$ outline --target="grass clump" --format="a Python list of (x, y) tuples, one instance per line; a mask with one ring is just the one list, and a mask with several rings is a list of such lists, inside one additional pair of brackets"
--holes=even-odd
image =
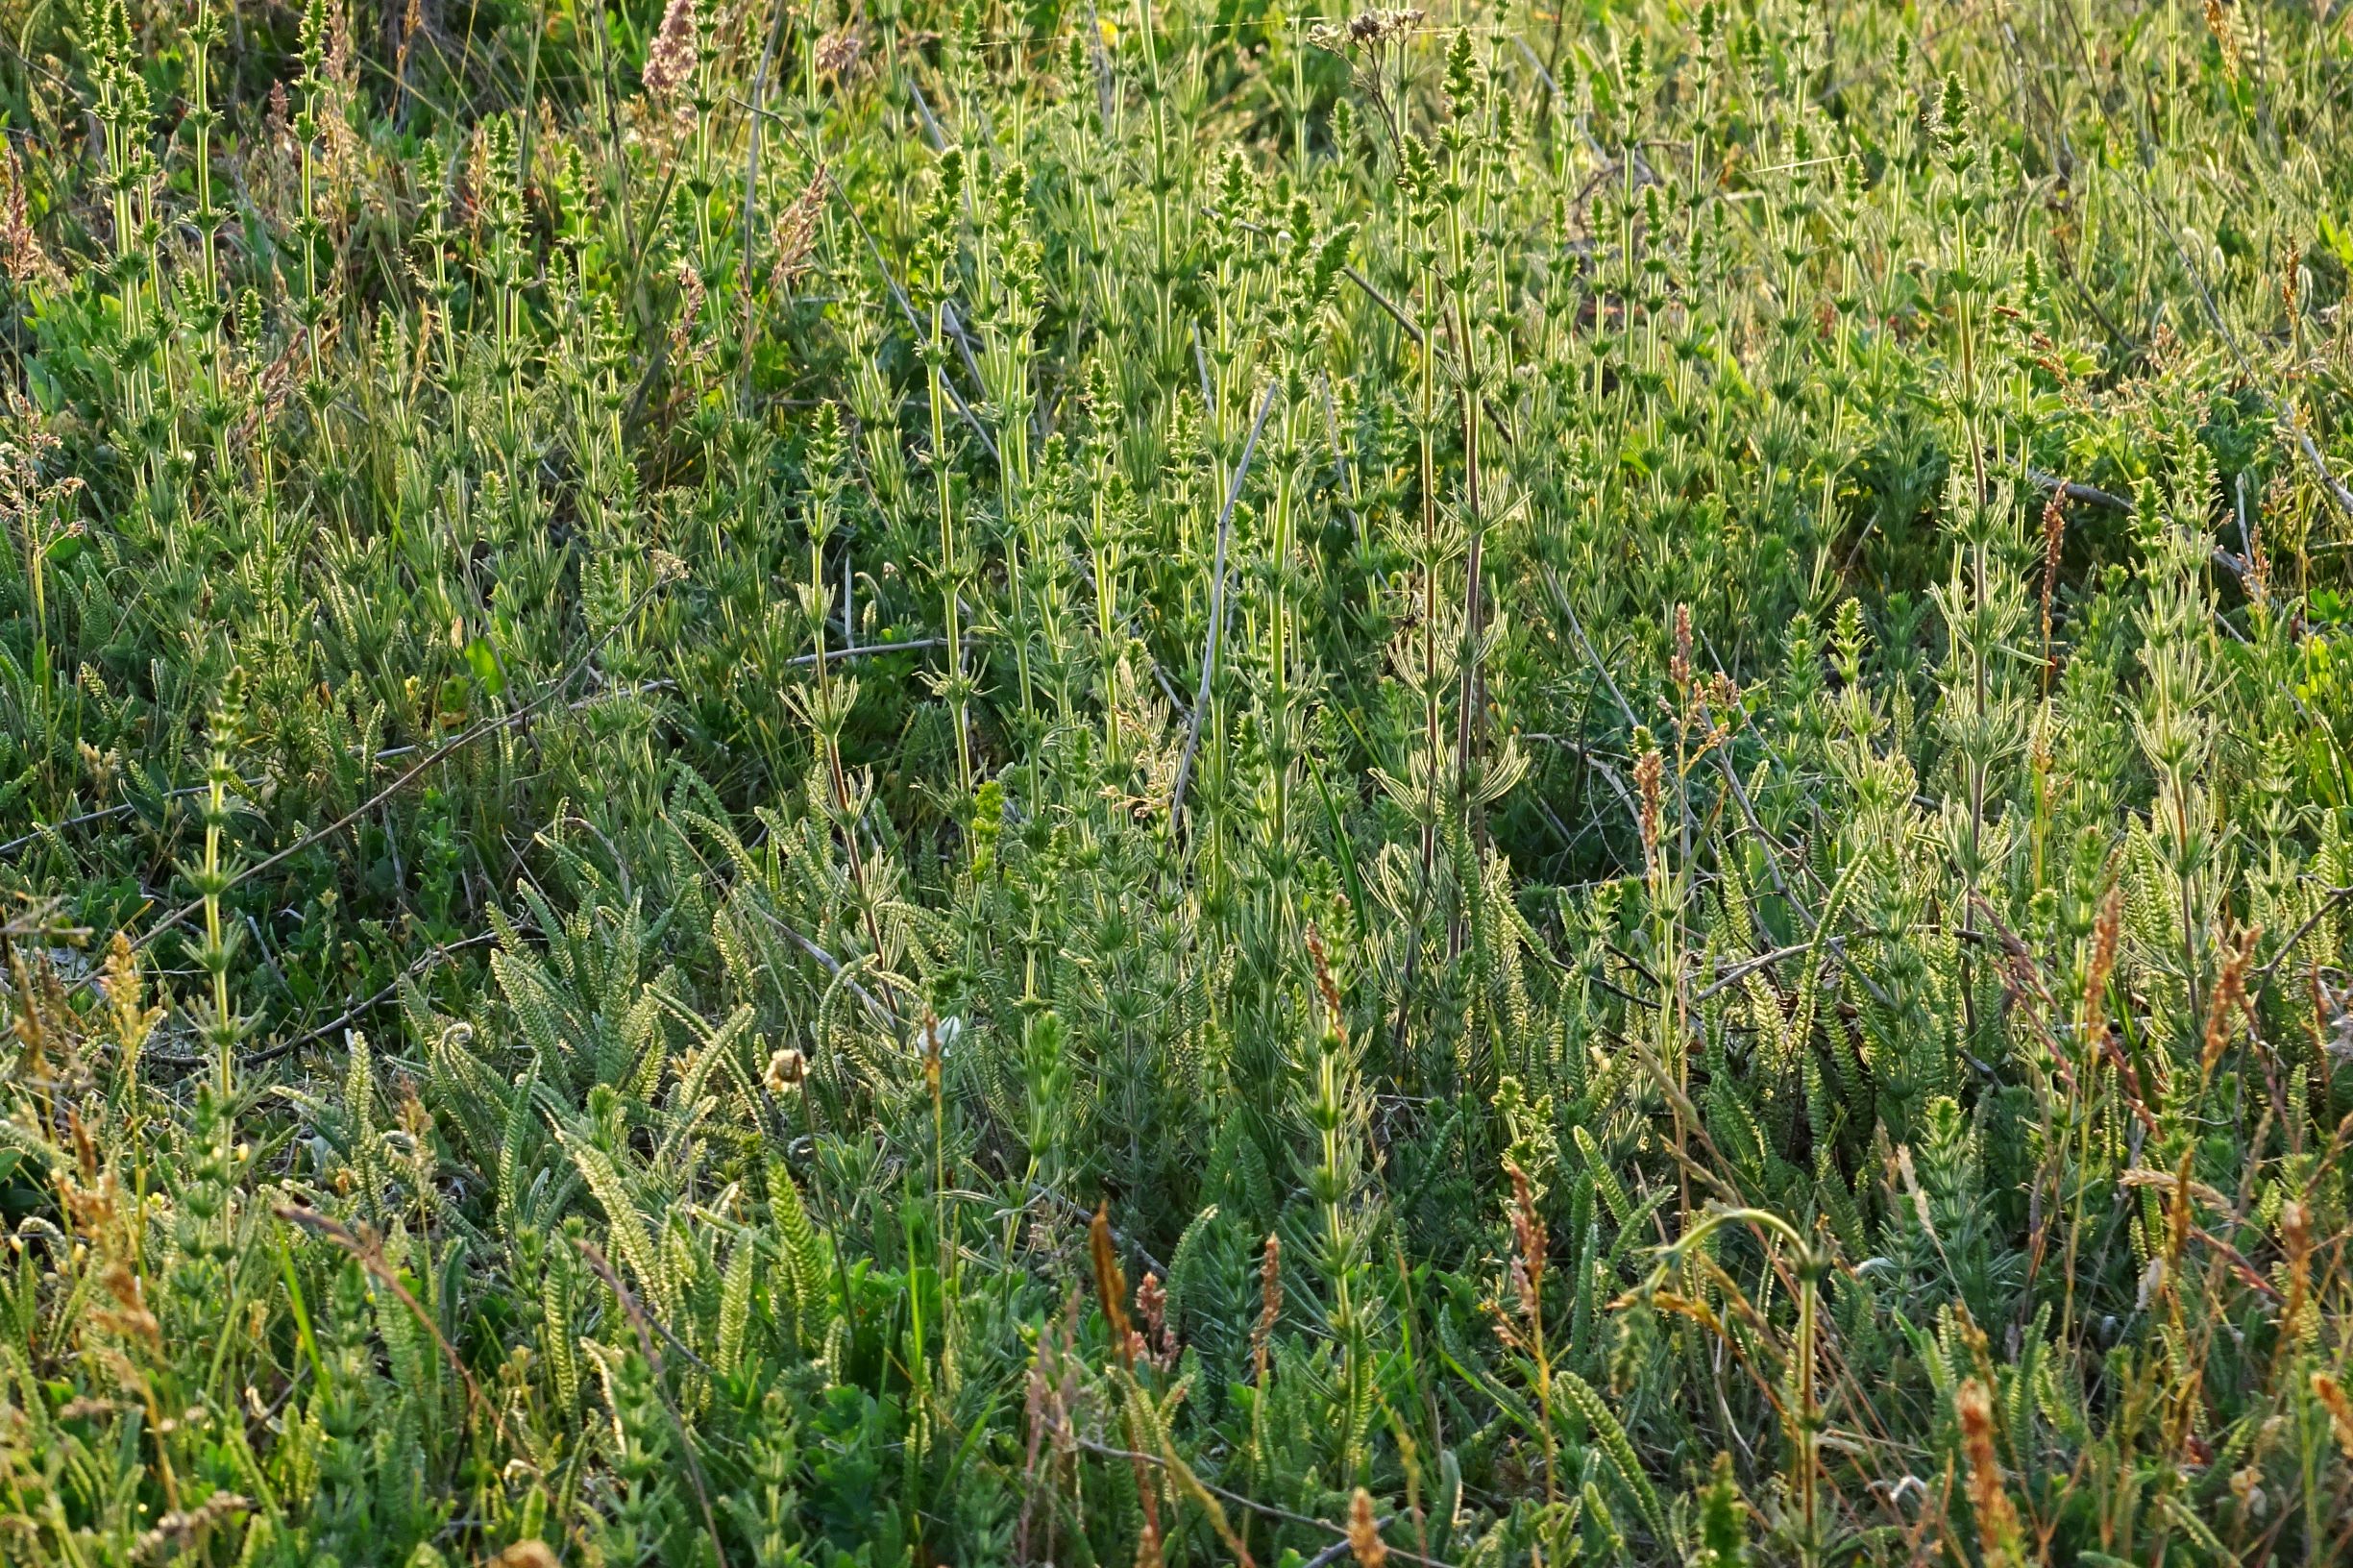
[(0, 1559), (30, 1564), (1065, 1563), (2327, 1563), (2353, 1551), (2353, 740), (2346, 35), (2310, 8), (2084, 4), (1990, 15), (1792, 0), (1323, 14), (1226, 6), (349, 5), (18, 7), (0, 65)]

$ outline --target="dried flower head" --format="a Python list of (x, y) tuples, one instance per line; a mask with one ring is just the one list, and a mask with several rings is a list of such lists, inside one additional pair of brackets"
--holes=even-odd
[(2213, 990), (2204, 1027), (2200, 1065), (2201, 1078), (2212, 1073), (2217, 1063), (2236, 1034), (2238, 1020), (2249, 1010), (2245, 982), (2262, 928), (2257, 926), (2241, 931), (2236, 939), (2223, 941), (2222, 962)]
[(26, 185), (21, 168), (12, 149), (0, 139), (0, 272), (16, 284), (60, 282), (62, 273), (45, 253), (32, 225)]
[(1125, 1304), (1127, 1294), (1124, 1272), (1119, 1263), (1105, 1207), (1099, 1206), (1090, 1224), (1090, 1252), (1097, 1288), (1098, 1300), (1111, 1329), (1111, 1337), (1123, 1361), (1132, 1361), (1134, 1353), (1133, 1332)]
[(2053, 605), (2065, 538), (2066, 514), (2064, 504), (2067, 488), (2064, 481), (2053, 487), (2043, 513), (2044, 572), (2040, 600), (2040, 627), (2047, 668), (2050, 661), (2053, 636)]
[(2328, 1412), (2335, 1440), (2348, 1461), (2353, 1461), (2353, 1402), (2336, 1378), (2325, 1371), (2316, 1371), (2311, 1375), (2310, 1385), (2315, 1396)]
[(696, 0), (670, 0), (649, 50), (641, 80), (648, 94), (658, 100), (674, 97), (696, 71), (700, 61)]
[(1167, 1295), (1157, 1274), (1148, 1271), (1136, 1288), (1135, 1306), (1142, 1327), (1135, 1333), (1135, 1348), (1138, 1359), (1164, 1371), (1174, 1366), (1178, 1356), (1178, 1348), (1167, 1321)]
[(683, 360), (699, 356), (701, 347), (695, 342), (695, 331), (707, 299), (706, 286), (699, 271), (690, 261), (680, 260), (675, 275), (679, 295), (678, 310), (670, 330), (670, 350), (674, 359)]
[(1307, 930), (1305, 938), (1318, 992), (1326, 1011), (1326, 1027), (1335, 1032), (1345, 1032), (1345, 1016), (1341, 995), (1334, 978), (1327, 952), (1320, 931), (1311, 923)]
[(146, 1304), (144, 1284), (127, 1262), (117, 1260), (107, 1266), (100, 1279), (114, 1305), (110, 1309), (102, 1309), (93, 1313), (95, 1320), (124, 1339), (141, 1341), (159, 1354), (164, 1349), (159, 1322)]
[(1514, 1162), (1507, 1161), (1505, 1167), (1512, 1187), (1510, 1220), (1515, 1245), (1510, 1273), (1523, 1314), (1533, 1324), (1540, 1310), (1540, 1292), (1548, 1247), (1547, 1232), (1536, 1205), (1532, 1186), (1525, 1171)]
[(103, 990), (111, 1014), (117, 1046), (126, 1060), (135, 1057), (166, 1012), (162, 1005), (145, 1006), (142, 979), (135, 954), (127, 936), (118, 930), (110, 941), (103, 970)]
[(864, 58), (865, 43), (862, 36), (853, 28), (846, 26), (821, 37), (815, 47), (815, 63), (820, 74), (841, 82), (854, 73)]
[(1370, 1493), (1359, 1486), (1353, 1494), (1347, 1530), (1347, 1541), (1355, 1561), (1362, 1568), (1383, 1568), (1387, 1555), (1387, 1550), (1379, 1533), (1379, 1526)]
[(2107, 986), (2115, 965), (2120, 941), (2123, 907), (2122, 888), (2112, 886), (2103, 900), (2095, 929), (2093, 955), (2086, 970), (2083, 1005), (2087, 1038), (2096, 1037), (2104, 1017), (2104, 1003)]
[(1426, 11), (1409, 8), (1383, 8), (1360, 12), (1342, 25), (1329, 22), (1319, 23), (1311, 34), (1312, 41), (1325, 48), (1376, 45), (1410, 35), (1427, 16)]
[(2233, 12), (2218, 0), (2204, 0), (2203, 12), (2204, 19), (2219, 49), (2226, 76), (2235, 82), (2243, 68), (2243, 47)]
[(1664, 769), (1663, 757), (1655, 746), (1650, 744), (1646, 743), (1636, 759), (1634, 772), (1639, 803), (1639, 825), (1647, 861), (1654, 863), (1656, 851), (1661, 839)]
[(208, 1531), (233, 1514), (249, 1511), (253, 1506), (248, 1497), (218, 1489), (192, 1509), (172, 1509), (159, 1517), (155, 1526), (141, 1534), (133, 1553), (135, 1560), (157, 1561), (181, 1553), (197, 1554)]
[(1261, 1270), (1262, 1311), (1251, 1334), (1252, 1358), (1258, 1383), (1263, 1384), (1269, 1342), (1282, 1311), (1284, 1297), (1281, 1270), (1281, 1243), (1278, 1236), (1270, 1233), (1264, 1242)]
[(1995, 1445), (1995, 1419), (1991, 1395), (1985, 1384), (1973, 1376), (1964, 1381), (1955, 1394), (1955, 1408), (1961, 1423), (1964, 1452), (1969, 1465), (1969, 1491), (1978, 1529), (1981, 1552), (1987, 1564), (2021, 1562), (2019, 1518), (2006, 1490)]
[(539, 1540), (527, 1540), (513, 1543), (489, 1561), (492, 1568), (556, 1568), (559, 1560), (551, 1549)]
[(772, 296), (779, 296), (809, 270), (819, 233), (819, 227), (830, 186), (826, 168), (821, 163), (797, 197), (775, 219), (772, 230), (773, 258), (767, 282)]

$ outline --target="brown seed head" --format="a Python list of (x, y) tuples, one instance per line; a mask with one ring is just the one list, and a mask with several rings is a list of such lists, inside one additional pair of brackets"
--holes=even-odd
[(1090, 1247), (1099, 1301), (1111, 1330), (1113, 1342), (1123, 1363), (1133, 1363), (1132, 1329), (1125, 1304), (1127, 1288), (1108, 1221), (1107, 1206), (1099, 1206), (1091, 1220), (1090, 1230)]
[(1507, 1161), (1505, 1167), (1513, 1188), (1511, 1218), (1516, 1252), (1526, 1279), (1526, 1288), (1532, 1291), (1540, 1288), (1548, 1246), (1546, 1231), (1536, 1207), (1532, 1182), (1517, 1163)]
[(1261, 1268), (1262, 1311), (1252, 1333), (1252, 1356), (1259, 1383), (1263, 1383), (1268, 1341), (1279, 1319), (1283, 1304), (1283, 1288), (1281, 1275), (1281, 1244), (1278, 1237), (1270, 1233), (1265, 1240)]
[(1356, 1562), (1362, 1568), (1383, 1568), (1387, 1556), (1387, 1550), (1379, 1533), (1379, 1526), (1370, 1495), (1363, 1487), (1358, 1487), (1353, 1496), (1347, 1529), (1348, 1543)]
[(2236, 939), (2224, 939), (2222, 964), (2211, 997), (2205, 1026), (2200, 1064), (2201, 1080), (2211, 1074), (2218, 1060), (2235, 1036), (2239, 1017), (2248, 1010), (2245, 980), (2262, 928), (2258, 926), (2242, 931)]
[(1663, 758), (1654, 746), (1636, 759), (1634, 772), (1639, 802), (1640, 828), (1647, 861), (1654, 857), (1661, 838), (1661, 808), (1664, 771)]
[(2353, 1461), (2353, 1403), (2336, 1378), (2324, 1371), (2316, 1371), (2311, 1375), (2310, 1385), (2316, 1397), (2329, 1412), (2334, 1436), (2341, 1452), (2349, 1461)]
[(1336, 1033), (1344, 1030), (1341, 997), (1333, 976), (1325, 946), (1318, 929), (1311, 923), (1307, 930), (1305, 939), (1318, 989), (1327, 1011), (1327, 1027)]
[(2053, 489), (2043, 512), (2044, 573), (2041, 596), (2041, 632), (2047, 665), (2050, 660), (2053, 636), (2053, 604), (2065, 536), (2065, 486), (2064, 481)]
[(2122, 892), (2120, 885), (2111, 888), (2102, 904), (2095, 930), (2094, 950), (2086, 973), (2083, 1010), (2085, 1017), (2087, 1039), (2096, 1037), (2100, 1031), (2104, 1016), (2103, 1002), (2108, 980), (2113, 970), (2119, 944), (2122, 913)]
[(1995, 1445), (1992, 1398), (1984, 1383), (1973, 1377), (1964, 1380), (1955, 1396), (1956, 1412), (1961, 1422), (1964, 1451), (1970, 1470), (1969, 1490), (1979, 1531), (1981, 1553), (1986, 1563), (2021, 1563), (2019, 1520), (2005, 1488)]

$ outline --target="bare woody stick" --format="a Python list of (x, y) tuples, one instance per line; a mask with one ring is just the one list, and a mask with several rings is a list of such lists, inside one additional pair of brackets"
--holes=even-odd
[(1186, 745), (1182, 754), (1171, 794), (1170, 821), (1172, 831), (1181, 825), (1184, 802), (1209, 700), (1218, 651), (1224, 612), (1226, 566), (1232, 516), (1276, 391), (1277, 382), (1270, 379), (1263, 392), (1219, 515), (1215, 540), (1210, 621), (1196, 698), (1192, 709)]

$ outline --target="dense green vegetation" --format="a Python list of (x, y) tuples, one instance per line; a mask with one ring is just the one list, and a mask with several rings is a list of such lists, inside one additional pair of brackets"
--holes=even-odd
[(2353, 37), (2326, 5), (1599, 0), (1576, 10), (1291, 14), (1262, 0), (674, 3), (12, 0), (0, 55), (0, 1560), (22, 1564), (2225, 1564), (2353, 1557)]

